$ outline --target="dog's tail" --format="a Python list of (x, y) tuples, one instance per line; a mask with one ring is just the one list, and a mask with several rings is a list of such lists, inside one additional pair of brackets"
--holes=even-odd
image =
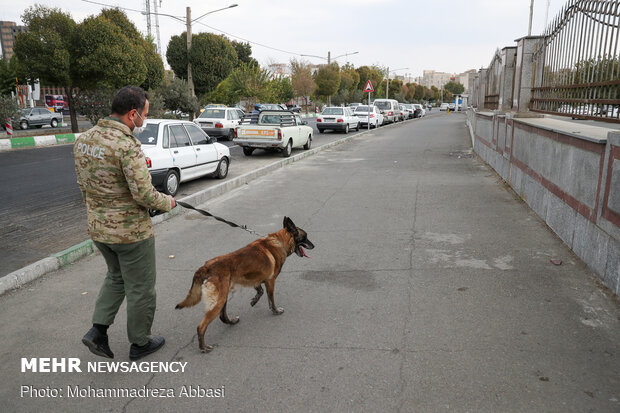
[(188, 293), (186, 298), (181, 302), (176, 305), (175, 309), (179, 309), (196, 305), (201, 299), (202, 294), (201, 285), (202, 287), (202, 282), (200, 278), (195, 275), (193, 279), (192, 285)]

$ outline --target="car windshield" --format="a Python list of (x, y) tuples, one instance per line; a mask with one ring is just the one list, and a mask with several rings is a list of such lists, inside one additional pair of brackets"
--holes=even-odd
[(157, 145), (157, 139), (158, 129), (159, 123), (150, 123), (145, 125), (145, 129), (135, 137), (143, 144), (148, 145)]
[(369, 111), (369, 107), (367, 106), (356, 106), (358, 107), (354, 110), (357, 112), (367, 112)]
[(341, 108), (326, 108), (323, 112), (322, 114), (325, 115), (343, 115), (343, 109)]
[(390, 103), (388, 102), (375, 102), (375, 104), (374, 105), (380, 109), (390, 109), (391, 107)]
[(199, 117), (200, 118), (207, 118), (224, 119), (225, 115), (225, 110), (221, 109), (207, 109), (203, 111)]

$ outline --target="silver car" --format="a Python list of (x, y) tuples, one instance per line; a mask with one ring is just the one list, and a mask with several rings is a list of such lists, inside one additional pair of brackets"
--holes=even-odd
[(21, 110), (21, 116), (17, 123), (21, 129), (25, 130), (32, 126), (40, 128), (44, 125), (49, 125), (55, 129), (62, 120), (62, 114), (53, 112), (45, 108), (29, 108)]

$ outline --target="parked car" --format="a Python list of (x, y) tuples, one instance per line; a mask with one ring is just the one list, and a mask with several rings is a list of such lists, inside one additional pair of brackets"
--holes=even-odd
[(413, 106), (413, 104), (403, 104), (407, 112), (407, 117), (408, 119), (415, 118), (415, 109)]
[(400, 115), (400, 109), (399, 104), (396, 100), (392, 99), (374, 99), (373, 105), (377, 106), (380, 110), (384, 117), (386, 123), (398, 122)]
[(422, 105), (420, 104), (413, 104), (413, 106), (416, 112), (415, 115), (415, 117), (422, 117), (426, 115), (426, 111)]
[(62, 113), (56, 113), (44, 108), (27, 108), (20, 111), (21, 115), (19, 119), (13, 123), (17, 125), (22, 129), (25, 130), (33, 126), (39, 128), (45, 125), (49, 125), (54, 128), (61, 122), (63, 118)]
[(360, 106), (356, 106), (355, 113), (362, 127), (367, 127), (368, 123), (370, 123), (370, 126), (375, 128), (384, 124), (384, 117), (381, 112), (376, 106), (372, 105), (371, 106), (365, 105)]
[(227, 176), (231, 159), (229, 148), (223, 144), (217, 143), (216, 138), (210, 137), (194, 123), (189, 121), (160, 119), (146, 119), (145, 128), (137, 137), (140, 141), (152, 179), (153, 185), (160, 190), (175, 197), (180, 183), (208, 175), (221, 179)]
[(264, 110), (259, 113), (255, 123), (253, 116), (246, 116), (236, 130), (235, 135), (234, 143), (242, 147), (245, 156), (251, 156), (255, 149), (276, 150), (281, 152), (284, 157), (290, 157), (293, 148), (302, 147), (307, 150), (311, 148), (313, 130), (299, 115), (290, 111), (270, 110)]
[(243, 116), (243, 111), (237, 108), (219, 107), (205, 109), (193, 122), (211, 137), (222, 138), (231, 141), (234, 137), (234, 130), (238, 125)]
[(348, 106), (354, 113), (355, 111), (358, 106), (364, 105), (362, 103), (356, 102), (354, 103), (350, 103)]
[(456, 110), (456, 106), (455, 103), (449, 103), (449, 107), (450, 111), (454, 111)]
[(447, 111), (449, 108), (449, 104), (447, 103), (441, 103), (440, 107), (439, 108), (440, 111)]
[(407, 109), (404, 105), (405, 104), (399, 104), (400, 113), (399, 118), (400, 121), (403, 121), (409, 119), (409, 113)]
[(326, 107), (323, 111), (317, 118), (317, 128), (321, 134), (328, 129), (335, 131), (342, 131), (346, 134), (351, 129), (359, 130), (360, 126), (360, 123), (357, 117), (352, 112), (350, 108), (346, 107)]
[(301, 111), (301, 107), (299, 105), (295, 104), (296, 105), (286, 105), (287, 109), (291, 111), (296, 113), (300, 113)]
[(287, 105), (280, 104), (262, 103), (258, 105), (260, 105), (260, 109), (261, 111), (266, 110), (288, 110), (286, 106)]

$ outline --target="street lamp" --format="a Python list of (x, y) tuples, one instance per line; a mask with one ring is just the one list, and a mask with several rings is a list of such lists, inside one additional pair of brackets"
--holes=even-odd
[(191, 27), (192, 23), (208, 15), (213, 13), (231, 8), (237, 7), (239, 4), (232, 4), (227, 7), (222, 8), (211, 11), (204, 14), (192, 20), (191, 17), (191, 7), (186, 7), (186, 19), (187, 41), (188, 65), (188, 83), (190, 91), (191, 96), (195, 96), (194, 84), (191, 69), (190, 57), (189, 55), (191, 47), (192, 37), (192, 32)]
[[(390, 70), (388, 66), (387, 71), (387, 77), (386, 94), (386, 99), (388, 98), (389, 88), (389, 78)], [(405, 68), (401, 68), (392, 70), (390, 71), (393, 72), (401, 70), (407, 70), (410, 68), (406, 67)]]
[[(332, 60), (330, 51), (328, 51), (328, 53), (327, 58), (321, 56), (313, 55), (302, 54), (299, 56), (306, 57), (312, 57), (319, 58), (325, 60), (327, 60), (327, 65), (331, 64), (331, 60)], [(333, 60), (335, 60), (341, 57), (351, 55), (357, 54), (360, 52), (356, 51), (351, 53), (347, 53), (334, 57)], [(331, 96), (328, 96), (328, 100), (327, 105), (331, 107)]]

